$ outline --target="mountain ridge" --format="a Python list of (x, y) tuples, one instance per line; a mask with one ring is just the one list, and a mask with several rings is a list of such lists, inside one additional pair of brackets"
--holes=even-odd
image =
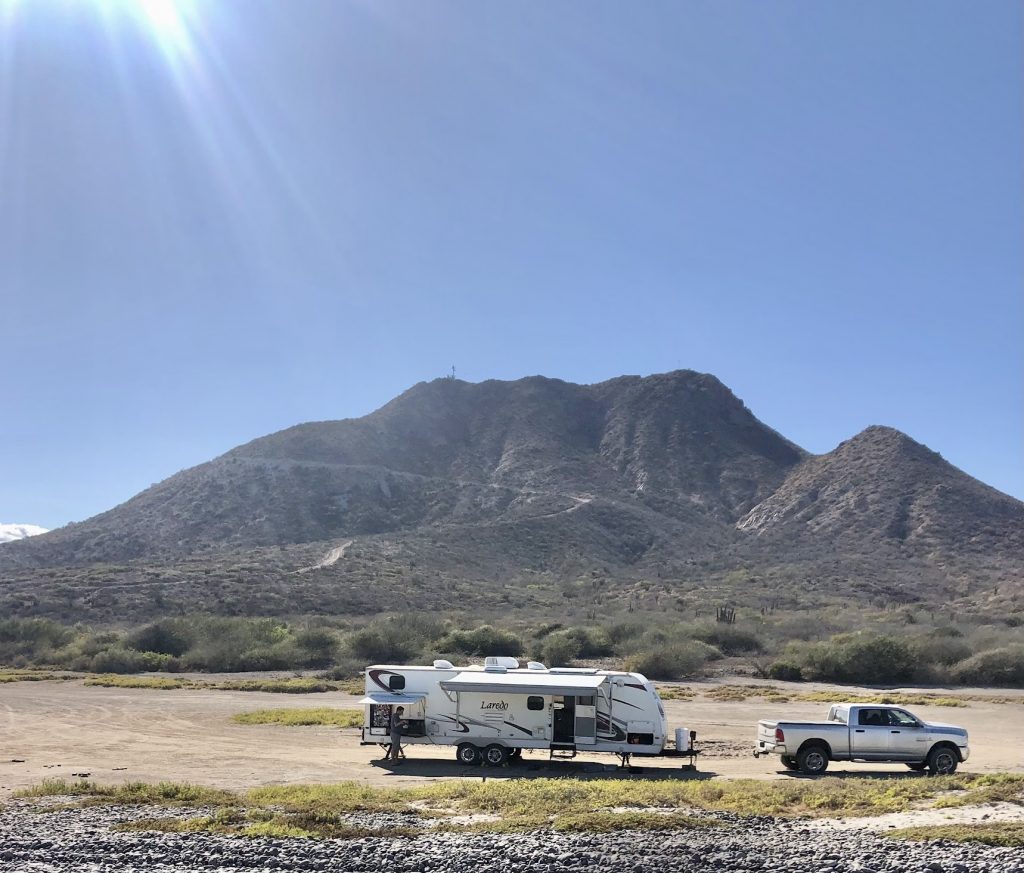
[(623, 376), (586, 386), (540, 376), (473, 383), (450, 379), (421, 382), (362, 418), (303, 423), (244, 443), (203, 464), (181, 471), (99, 516), (27, 541), (0, 546), (0, 598), (29, 613), (54, 599), (48, 573), (60, 567), (70, 589), (61, 597), (89, 608), (98, 590), (119, 592), (100, 599), (136, 603), (168, 573), (208, 608), (231, 609), (245, 579), (264, 579), (282, 593), (295, 589), (288, 576), (351, 539), (346, 558), (301, 577), (337, 610), (364, 602), (355, 580), (390, 573), (398, 580), (419, 576), (440, 608), (460, 591), (473, 600), (472, 579), (486, 577), (480, 589), (513, 585), (532, 573), (542, 573), (547, 587), (572, 586), (583, 575), (598, 573), (626, 589), (652, 575), (687, 591), (741, 576), (788, 584), (802, 574), (828, 586), (923, 599), (972, 586), (971, 580), (1019, 585), (1024, 567), (1024, 504), (973, 479), (906, 434), (883, 426), (870, 426), (823, 455), (812, 455), (760, 421), (731, 390), (712, 375), (683, 370), (649, 376)]

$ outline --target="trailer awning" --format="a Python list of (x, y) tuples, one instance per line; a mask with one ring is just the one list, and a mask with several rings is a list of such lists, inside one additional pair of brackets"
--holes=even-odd
[(393, 705), (412, 704), (420, 702), (427, 696), (426, 693), (413, 693), (395, 692), (393, 693), (371, 693), (359, 701), (360, 704), (380, 704)]
[(606, 680), (607, 676), (593, 675), (551, 674), (534, 671), (519, 673), (492, 673), (476, 671), (459, 673), (452, 678), (439, 683), (444, 691), (542, 695), (593, 695)]

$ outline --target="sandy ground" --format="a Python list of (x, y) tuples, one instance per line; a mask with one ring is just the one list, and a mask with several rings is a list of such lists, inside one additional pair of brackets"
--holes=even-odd
[[(359, 746), (359, 731), (317, 727), (242, 726), (231, 722), (232, 714), (261, 708), (327, 706), (356, 708), (358, 697), (339, 693), (292, 695), (222, 691), (165, 691), (86, 687), (79, 680), (0, 684), (0, 801), (11, 792), (50, 777), (72, 778), (81, 773), (98, 782), (173, 780), (230, 788), (287, 783), (351, 780), (391, 786), (441, 779), (596, 773), (615, 765), (612, 756), (579, 756), (575, 761), (548, 766), (546, 754), (528, 754), (521, 766), (496, 771), (456, 765), (452, 747), (408, 746), (408, 759), (397, 767), (381, 765), (379, 748)], [(797, 778), (780, 769), (776, 759), (751, 756), (758, 718), (819, 719), (825, 715), (829, 705), (814, 703), (717, 702), (700, 699), (665, 703), (670, 726), (697, 730), (701, 751), (697, 777)], [(1017, 703), (971, 702), (967, 708), (908, 707), (926, 720), (959, 724), (970, 730), (971, 758), (962, 770), (969, 772), (1024, 771), (1024, 693), (982, 689), (958, 691), (1016, 697)], [(832, 764), (829, 774), (868, 777), (889, 774), (914, 778), (903, 765)], [(649, 776), (683, 776), (673, 759), (635, 759)]]

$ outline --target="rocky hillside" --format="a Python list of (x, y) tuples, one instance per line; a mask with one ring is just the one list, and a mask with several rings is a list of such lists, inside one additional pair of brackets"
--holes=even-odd
[(713, 376), (684, 371), (648, 377), (622, 377), (588, 387), (540, 377), (474, 384), (448, 379), (419, 384), (364, 419), (306, 423), (247, 443), (206, 464), (181, 472), (106, 513), (32, 539), (0, 546), (0, 603), (17, 613), (91, 611), (156, 613), (165, 608), (245, 612), (374, 611), (397, 595), (443, 609), (458, 603), (516, 602), (524, 608), (549, 608), (556, 598), (602, 589), (632, 600), (640, 591), (677, 598), (725, 587), (764, 599), (780, 586), (914, 599), (967, 591), (975, 584), (1020, 583), (1024, 566), (1024, 505), (970, 478), (909, 437), (887, 428), (870, 428), (824, 456), (811, 456), (762, 423)]

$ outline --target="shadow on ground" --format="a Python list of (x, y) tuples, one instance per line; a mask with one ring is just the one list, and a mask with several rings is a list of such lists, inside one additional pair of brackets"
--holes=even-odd
[(615, 764), (604, 764), (590, 761), (582, 762), (558, 760), (551, 761), (538, 757), (525, 757), (501, 767), (467, 766), (457, 762), (434, 759), (408, 758), (396, 762), (379, 759), (371, 762), (372, 766), (392, 775), (413, 776), (432, 778), (469, 777), (484, 779), (535, 778), (621, 779), (626, 778), (639, 778), (653, 780), (707, 780), (719, 774), (709, 771), (645, 767), (638, 765), (622, 768)]

